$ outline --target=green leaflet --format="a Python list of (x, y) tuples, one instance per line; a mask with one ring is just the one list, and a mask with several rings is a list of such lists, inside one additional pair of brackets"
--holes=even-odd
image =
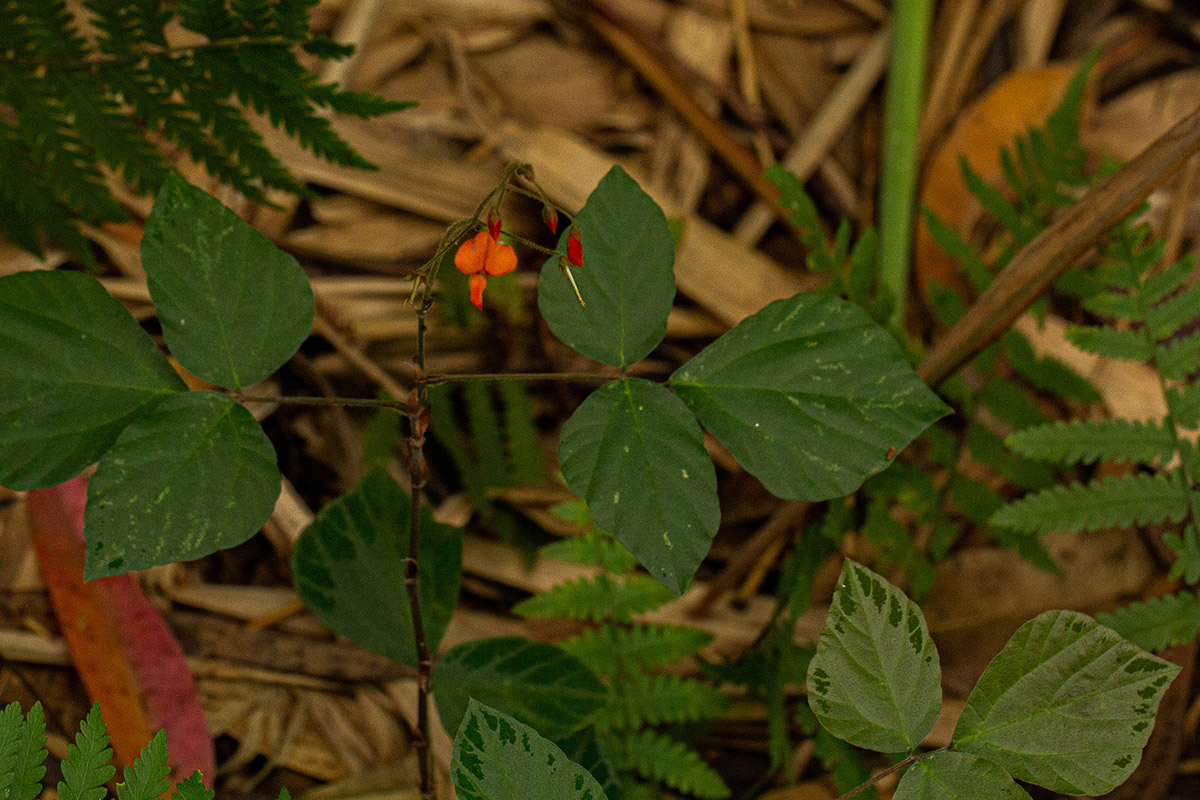
[(47, 755), (44, 718), (40, 702), (35, 703), (26, 718), (22, 718), (19, 703), (13, 702), (6, 707), (0, 725), (0, 796), (10, 800), (35, 800), (41, 793), (41, 781), (46, 771), (43, 763)]
[(731, 792), (719, 775), (701, 759), (696, 752), (682, 743), (656, 731), (649, 729), (627, 734), (620, 740), (621, 750), (618, 759), (645, 778), (663, 782), (669, 787), (708, 800), (721, 800), (730, 796)]
[(680, 625), (639, 624), (628, 627), (616, 627), (588, 628), (561, 643), (561, 647), (601, 675), (612, 676), (619, 672), (622, 664), (650, 668), (666, 665), (694, 655), (712, 642), (713, 633)]
[(117, 784), (117, 800), (153, 800), (162, 796), (170, 788), (166, 779), (171, 772), (167, 762), (167, 752), (164, 732), (160, 730), (150, 742), (144, 747), (132, 766), (126, 766), (123, 770), (123, 781)]
[[(590, 529), (586, 534), (562, 539), (545, 545), (539, 550), (539, 554), (571, 563), (602, 568), (606, 571), (616, 573), (628, 572), (636, 567), (638, 563), (637, 559), (621, 544)], [(578, 501), (583, 507), (586, 520), (583, 524), (592, 525), (591, 519), (582, 500)]]
[(586, 769), (568, 759), (561, 749), (532, 728), (503, 713), (471, 699), (455, 739), (450, 771), (456, 795), (462, 800), (606, 800), (606, 795), (598, 782)]
[(166, 180), (147, 222), (140, 250), (150, 289), (170, 352), (191, 372), (222, 387), (241, 388), (268, 377), (293, 355), (308, 336), (314, 319), (313, 293), (306, 276), (294, 258), (275, 247), (264, 236), (213, 197), (174, 173)]
[(915, 375), (894, 340), (859, 307), (823, 293), (806, 293), (772, 303), (734, 327), (674, 373), (669, 383), (705, 426), (723, 443), (746, 469), (760, 479), (772, 494), (789, 499), (822, 500), (845, 495), (857, 489), (866, 478), (886, 468), (893, 456), (949, 410)]
[(115, 773), (115, 769), (110, 763), (114, 752), (108, 746), (109, 742), (99, 703), (94, 703), (75, 738), (74, 743), (68, 745), (67, 759), (62, 762), (63, 781), (58, 782), (59, 800), (103, 800), (107, 794), (105, 785)]
[(631, 676), (625, 676), (598, 722), (597, 727), (611, 729), (634, 729), (648, 725), (699, 721), (722, 714), (729, 707), (729, 699), (716, 689), (692, 679), (677, 675), (654, 675), (638, 673)]
[(223, 394), (199, 390), (170, 397), (128, 426), (101, 460), (89, 484), (85, 520), (87, 543), (85, 578), (91, 579), (183, 560), (194, 559), (241, 543), (251, 536), (268, 520), (281, 488), (274, 447), (247, 409)]
[(1157, 421), (1130, 421), (1122, 419), (1110, 419), (1097, 422), (1074, 420), (1067, 422), (1057, 422), (1021, 430), (1010, 435), (1005, 443), (1020, 455), (1038, 460), (1068, 464), (1079, 463), (1088, 464), (1101, 460), (1129, 461), (1143, 463), (1166, 462), (1175, 454), (1176, 443), (1171, 431)]
[(1182, 591), (1153, 599), (1144, 602), (1135, 602), (1109, 613), (1097, 614), (1097, 621), (1143, 649), (1153, 651), (1188, 642), (1195, 638), (1200, 630), (1200, 600), (1194, 592)]
[(618, 582), (604, 574), (592, 579), (583, 578), (568, 580), (519, 603), (512, 609), (514, 613), (534, 617), (562, 617), (581, 620), (602, 621), (611, 618), (626, 622), (632, 621), (632, 615), (657, 608), (675, 597), (671, 591), (649, 576), (634, 574)]
[[(586, 306), (581, 307), (567, 279), (559, 273), (558, 257), (548, 259), (540, 270), (538, 307), (555, 336), (589, 358), (617, 367), (626, 367), (644, 358), (656, 347), (666, 333), (667, 318), (675, 296), (674, 261), (675, 244), (662, 209), (618, 166), (614, 166), (596, 187), (575, 219), (582, 233), (584, 268), (572, 270)], [(559, 252), (565, 252), (568, 230), (560, 236)]]
[(922, 758), (905, 771), (892, 800), (1029, 800), (1029, 795), (1000, 766), (968, 754), (950, 751), (933, 753)]
[(808, 675), (809, 704), (822, 726), (834, 735), (854, 745), (883, 752), (896, 752), (914, 749), (931, 730), (941, 709), (940, 663), (924, 619), (916, 605), (881, 576), (847, 558)]
[[(327, 626), (369, 650), (415, 668), (417, 659), (410, 611), (404, 587), (405, 562), (409, 551), (410, 497), (383, 468), (370, 470), (357, 486), (322, 509), (297, 542), (291, 561), (296, 589), (302, 600)], [(462, 545), (460, 531), (434, 522), (428, 508), (422, 508), (421, 519), (418, 588), (425, 631), (431, 650), (436, 650), (456, 605), (461, 577)]]
[(1153, 348), (1141, 331), (1131, 330), (1120, 330), (1112, 328), (1093, 326), (1072, 326), (1067, 329), (1066, 338), (1080, 348), (1095, 354), (1116, 359), (1142, 361), (1149, 360), (1153, 355)]
[(0, 431), (0, 484), (15, 490), (51, 487), (69, 479), (102, 456), (126, 426), (166, 398), (187, 389), (150, 338), (117, 300), (111, 297), (94, 278), (80, 273), (64, 271), (35, 271), (0, 277)]
[(592, 671), (579, 660), (559, 647), (518, 637), (500, 637), (466, 642), (451, 649), (438, 661), (434, 675), (434, 699), (443, 725), (449, 734), (457, 731), (472, 699), (509, 714), (552, 739), (566, 736), (585, 726), (605, 702), (608, 692)]
[(1159, 700), (1180, 667), (1146, 653), (1080, 613), (1050, 610), (1023, 625), (985, 671), (970, 696), (955, 729), (953, 744), (958, 750), (980, 756), (1000, 766), (1017, 778), (1061, 793), (1100, 795), (1122, 783), (1137, 765), (1152, 728)]
[(564, 425), (559, 446), (561, 468), (568, 487), (585, 500), (596, 523), (616, 537), (666, 588), (682, 594), (709, 550), (719, 524), (715, 469), (704, 447), (702, 431), (681, 401), (664, 388), (641, 379), (612, 381), (591, 394)]
[(1111, 476), (1085, 484), (1073, 483), (1068, 486), (1059, 486), (1027, 495), (997, 511), (992, 517), (991, 525), (1030, 533), (1079, 531), (1119, 525), (1148, 524), (1165, 521), (1180, 522), (1188, 512), (1188, 500), (1180, 475), (1175, 473), (1169, 477), (1164, 475), (1135, 474), (1119, 478)]

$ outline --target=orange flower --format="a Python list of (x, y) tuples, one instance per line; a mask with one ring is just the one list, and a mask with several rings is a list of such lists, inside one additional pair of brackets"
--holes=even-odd
[(455, 266), (463, 273), (469, 277), (469, 283), (471, 302), (482, 311), (482, 296), (487, 280), (487, 276), (499, 276), (513, 271), (517, 265), (517, 258), (514, 250), (508, 245), (497, 242), (487, 231), (481, 231), (476, 236), (462, 244), (455, 255)]

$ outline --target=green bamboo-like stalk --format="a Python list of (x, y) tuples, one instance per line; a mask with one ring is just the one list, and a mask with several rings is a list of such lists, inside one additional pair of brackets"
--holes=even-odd
[(884, 120), (883, 159), (879, 203), (879, 286), (896, 300), (888, 325), (895, 331), (902, 330), (908, 292), (914, 199), (918, 167), (918, 142), (927, 44), (933, 0), (899, 0), (894, 4), (893, 35)]

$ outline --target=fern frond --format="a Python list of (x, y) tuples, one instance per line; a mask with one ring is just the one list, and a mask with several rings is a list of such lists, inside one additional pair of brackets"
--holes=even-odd
[(1142, 287), (1144, 302), (1149, 306), (1155, 305), (1183, 287), (1191, 273), (1195, 270), (1197, 263), (1197, 255), (1193, 253), (1187, 255), (1160, 271), (1146, 278)]
[(1200, 368), (1200, 329), (1183, 338), (1171, 341), (1157, 349), (1156, 366), (1164, 378), (1172, 380), (1186, 380)]
[(1067, 327), (1066, 338), (1081, 349), (1105, 357), (1124, 360), (1147, 361), (1154, 355), (1153, 348), (1142, 332), (1135, 330), (1121, 330), (1100, 326), (1074, 326)]
[(22, 716), (19, 704), (14, 702), (6, 708), (0, 722), (0, 796), (8, 800), (34, 800), (42, 793), (41, 781), (46, 771), (44, 762), (47, 755), (43, 712), (40, 702), (36, 702), (26, 716)]
[[(213, 800), (215, 792), (205, 787), (201, 773), (197, 770), (183, 780), (176, 783), (175, 788), (171, 795), (170, 800)], [(286, 792), (286, 789), (281, 789), (281, 792)]]
[(1049, 356), (1038, 358), (1026, 336), (1010, 328), (1000, 339), (1005, 357), (1013, 368), (1036, 388), (1084, 403), (1097, 402), (1102, 398), (1095, 387), (1063, 362)]
[(612, 729), (628, 730), (650, 725), (672, 723), (693, 722), (717, 716), (727, 710), (730, 699), (716, 689), (695, 680), (676, 675), (648, 675), (634, 674), (615, 688), (608, 704), (597, 719), (597, 726)]
[(590, 531), (580, 536), (566, 538), (544, 546), (539, 552), (550, 557), (576, 564), (600, 567), (608, 572), (621, 574), (637, 567), (636, 557), (617, 541), (594, 531)]
[(90, 22), (97, 31), (97, 45), (101, 53), (117, 56), (124, 56), (134, 51), (139, 44), (144, 43), (162, 47), (167, 45), (163, 31), (170, 20), (172, 14), (164, 9), (160, 0), (86, 0), (84, 5), (92, 14)]
[(647, 779), (659, 781), (671, 788), (709, 800), (720, 800), (730, 796), (731, 792), (721, 777), (692, 749), (678, 741), (652, 730), (644, 730), (620, 738), (620, 762)]
[(561, 647), (601, 675), (612, 676), (623, 667), (652, 668), (676, 662), (694, 655), (712, 642), (714, 636), (709, 632), (680, 625), (641, 624), (628, 627), (606, 626), (594, 629), (588, 629), (560, 643)]
[(1140, 320), (1143, 316), (1141, 299), (1136, 292), (1120, 292), (1102, 291), (1083, 300), (1081, 304), (1085, 310), (1098, 315), (1126, 320)]
[(1173, 388), (1167, 391), (1167, 402), (1176, 424), (1184, 428), (1191, 428), (1200, 426), (1200, 380), (1187, 385), (1181, 388)]
[(107, 794), (105, 784), (114, 776), (115, 768), (109, 763), (113, 755), (99, 703), (95, 703), (84, 720), (73, 744), (68, 745), (67, 759), (62, 762), (63, 781), (58, 782), (59, 800), (104, 800)]
[(116, 788), (118, 800), (155, 800), (163, 795), (168, 789), (169, 785), (166, 779), (170, 772), (167, 762), (167, 753), (164, 733), (161, 729), (142, 751), (132, 766), (125, 767), (123, 773), (124, 781), (117, 784)]
[(1160, 340), (1174, 336), (1184, 326), (1195, 322), (1200, 314), (1200, 282), (1173, 294), (1161, 303), (1148, 309), (1146, 313), (1146, 321), (1149, 331), (1154, 338)]
[(1093, 530), (1109, 526), (1144, 525), (1167, 521), (1180, 522), (1188, 512), (1188, 500), (1178, 473), (1171, 476), (1140, 474), (1127, 476), (1122, 479), (1111, 476), (1087, 484), (1073, 483), (1068, 486), (1058, 486), (1028, 495), (998, 510), (991, 520), (991, 525), (1030, 533)]
[(1155, 598), (1145, 602), (1135, 602), (1109, 613), (1098, 614), (1096, 618), (1099, 623), (1112, 629), (1126, 639), (1151, 652), (1191, 641), (1200, 633), (1200, 599), (1194, 592), (1182, 591), (1175, 594)]
[(1168, 461), (1174, 454), (1176, 445), (1172, 432), (1157, 421), (1130, 421), (1122, 419), (1109, 419), (1098, 422), (1079, 421), (1057, 422), (1018, 431), (1010, 435), (1005, 443), (1020, 455), (1042, 461), (1069, 464), (1089, 464), (1099, 460), (1108, 460), (1147, 463)]
[(652, 578), (645, 575), (632, 575), (620, 583), (604, 575), (595, 578), (569, 580), (517, 604), (513, 609), (515, 613), (526, 616), (602, 621), (609, 618), (626, 622), (631, 621), (633, 614), (641, 613), (657, 608), (676, 596)]
[(964, 156), (959, 156), (960, 173), (967, 188), (991, 215), (997, 219), (1018, 241), (1026, 241), (1034, 232), (1016, 207), (1004, 197), (1002, 193), (976, 173)]
[(87, 51), (87, 43), (76, 27), (74, 19), (67, 7), (65, 0), (15, 0), (14, 5), (18, 17), (5, 20), (5, 24), (25, 27), (33, 55), (48, 58), (74, 59), (83, 57)]

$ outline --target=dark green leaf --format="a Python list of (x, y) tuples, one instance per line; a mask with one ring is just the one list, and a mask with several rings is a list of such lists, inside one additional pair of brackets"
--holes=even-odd
[(892, 800), (1029, 800), (1029, 795), (1003, 769), (987, 761), (964, 753), (950, 751), (930, 753), (908, 768), (901, 779)]
[(610, 800), (622, 800), (624, 795), (623, 788), (615, 767), (602, 748), (594, 728), (589, 726), (555, 742), (569, 759), (587, 769), (598, 782)]
[(91, 579), (178, 561), (195, 559), (241, 543), (257, 532), (271, 514), (280, 491), (280, 475), (273, 446), (248, 410), (225, 395), (205, 391), (184, 393), (167, 399), (126, 428), (102, 459), (89, 483), (85, 522), (87, 545), (85, 577)]
[(594, 777), (584, 768), (568, 759), (561, 749), (532, 728), (505, 714), (472, 700), (455, 737), (450, 773), (455, 792), (460, 800), (607, 800), (605, 793)]
[[(592, 193), (576, 218), (582, 234), (584, 268), (572, 270), (586, 307), (581, 307), (567, 279), (559, 273), (558, 257), (551, 257), (543, 265), (539, 282), (539, 309), (556, 336), (585, 356), (612, 366), (625, 367), (642, 359), (654, 349), (665, 335), (668, 315), (675, 295), (673, 236), (661, 209), (620, 167), (614, 166)], [(558, 250), (565, 252), (567, 232), (563, 232)]]
[(167, 344), (179, 362), (196, 375), (220, 386), (239, 388), (258, 382), (273, 373), (296, 352), (311, 330), (314, 317), (313, 293), (305, 274), (293, 257), (276, 248), (260, 233), (209, 194), (194, 187), (175, 173), (165, 182), (147, 222), (142, 244), (142, 261)]
[(918, 606), (882, 577), (848, 558), (844, 563), (839, 583), (808, 674), (809, 704), (824, 729), (853, 745), (882, 752), (898, 752), (916, 748), (932, 728), (941, 710), (940, 666), (937, 651)]
[(186, 388), (151, 340), (119, 302), (110, 296), (94, 278), (80, 273), (61, 271), (18, 272), (0, 279), (0, 484), (15, 490), (51, 487), (76, 475), (108, 450), (125, 426), (165, 398)]
[(559, 448), (563, 476), (571, 490), (585, 499), (596, 524), (612, 533), (666, 587), (681, 594), (707, 554), (719, 524), (715, 469), (704, 447), (702, 431), (683, 402), (662, 387), (642, 379), (627, 379), (609, 383), (591, 394), (563, 427)]
[[(404, 586), (405, 563), (409, 552), (410, 497), (385, 470), (378, 468), (369, 472), (356, 487), (324, 507), (297, 542), (292, 561), (295, 585), (302, 600), (327, 626), (362, 646), (388, 658), (415, 667), (417, 662), (411, 616)], [(462, 544), (460, 531), (434, 522), (428, 509), (423, 507), (421, 519), (418, 588), (425, 631), (431, 650), (436, 650), (456, 605), (461, 577)]]
[(813, 294), (801, 294), (772, 303), (737, 325), (674, 373), (669, 382), (700, 420), (767, 489), (779, 497), (815, 501), (846, 495), (891, 463), (887, 457), (903, 450), (923, 429), (950, 411), (914, 374), (895, 341), (860, 308), (844, 300)]
[(1004, 768), (1014, 777), (1061, 793), (1097, 795), (1110, 791), (1130, 775), (1139, 762), (1163, 693), (1181, 668), (1145, 652), (1083, 614), (1067, 611), (1048, 611), (1022, 626), (986, 669), (968, 699), (952, 738), (956, 749), (979, 756)]
[(466, 642), (451, 649), (438, 661), (434, 677), (434, 699), (443, 725), (449, 733), (458, 730), (471, 699), (513, 716), (549, 738), (564, 737), (584, 726), (605, 703), (609, 692), (591, 670), (576, 658), (555, 645), (517, 637), (499, 637)]

